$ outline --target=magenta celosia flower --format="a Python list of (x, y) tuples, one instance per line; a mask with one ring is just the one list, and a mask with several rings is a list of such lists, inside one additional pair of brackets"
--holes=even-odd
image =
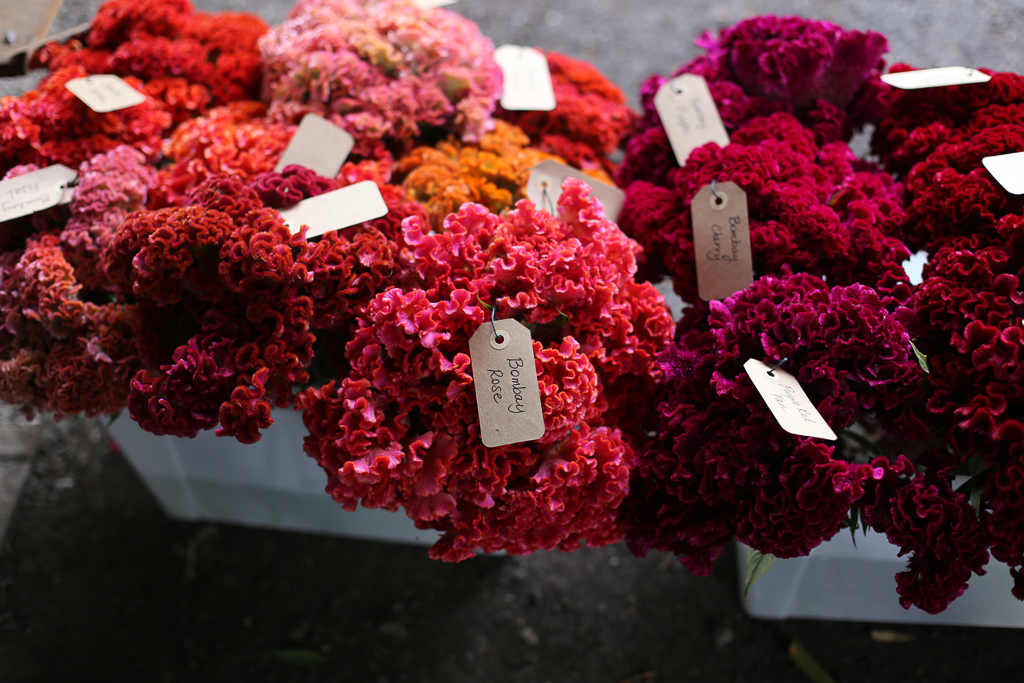
[(491, 56), (493, 45), (472, 22), (446, 10), (423, 10), (405, 0), (385, 0), (369, 3), (359, 0), (300, 0), (282, 25), (274, 27), (260, 41), (265, 71), (263, 98), (288, 121), (296, 118), (295, 104), (329, 118), (361, 140), (384, 140), (401, 146), (434, 127), (461, 134), (465, 140), (474, 140), (487, 130), (489, 117), (501, 92), (502, 74)]
[[(360, 325), (345, 349), (345, 365), (338, 364), (338, 379), (304, 392), (299, 399), (310, 434), (305, 449), (328, 472), (328, 493), (350, 510), (359, 505), (404, 510), (420, 526), (446, 532), (430, 554), (446, 560), (465, 560), (477, 550), (525, 553), (542, 548), (574, 549), (582, 543), (602, 545), (621, 537), (615, 511), (625, 494), (632, 446), (644, 439), (648, 397), (660, 374), (653, 357), (671, 337), (672, 322), (661, 298), (651, 286), (634, 283), (636, 246), (610, 222), (582, 182), (567, 180), (554, 218), (525, 200), (503, 218), (469, 203), (446, 219), (444, 233), (433, 233), (424, 217), (406, 219), (399, 241), (409, 261), (396, 265), (398, 286), (380, 292), (356, 315)], [(474, 332), (491, 318), (491, 306), (498, 317), (514, 317), (530, 327), (547, 431), (542, 440), (495, 448), (482, 446), (467, 342)], [(607, 422), (628, 410), (632, 420), (626, 433)]]

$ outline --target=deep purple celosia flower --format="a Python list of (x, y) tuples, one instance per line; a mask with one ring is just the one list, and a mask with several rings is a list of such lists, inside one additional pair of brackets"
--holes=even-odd
[(794, 436), (781, 429), (741, 366), (749, 358), (775, 362), (788, 357), (787, 369), (794, 374), (833, 431), (842, 430), (867, 413), (908, 439), (921, 438), (928, 433), (912, 409), (923, 398), (918, 385), (923, 373), (913, 358), (909, 336), (900, 320), (911, 312), (863, 285), (830, 288), (818, 278), (803, 274), (780, 279), (765, 277), (723, 302), (713, 302), (681, 323), (677, 344), (659, 357), (668, 381), (659, 398), (659, 438), (641, 455), (631, 478), (631, 494), (622, 512), (630, 548), (640, 556), (653, 548), (675, 552), (693, 572), (706, 576), (722, 548), (733, 536), (759, 550), (782, 558), (803, 555), (838, 531), (852, 504), (859, 499), (869, 468), (839, 459), (835, 446), (819, 440)]

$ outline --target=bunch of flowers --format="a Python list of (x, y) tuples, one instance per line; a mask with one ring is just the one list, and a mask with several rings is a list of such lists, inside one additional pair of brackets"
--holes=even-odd
[(195, 12), (188, 0), (107, 0), (99, 9), (84, 40), (73, 39), (64, 45), (48, 44), (34, 56), (37, 65), (55, 70), (79, 65), (89, 73), (137, 77), (144, 83), (142, 91), (162, 103), (178, 122), (204, 112), (208, 104), (220, 104), (258, 96), (261, 71), (257, 41), (269, 28), (257, 15), (229, 12), (213, 15)]
[[(706, 32), (695, 43), (707, 52), (673, 71), (671, 79), (688, 72), (705, 78), (729, 134), (750, 118), (778, 112), (792, 113), (813, 132), (818, 145), (837, 140), (848, 140), (854, 131), (866, 123), (875, 122), (884, 112), (884, 96), (888, 89), (879, 79), (889, 45), (883, 35), (873, 32), (847, 31), (832, 23), (795, 17), (764, 16), (752, 17), (722, 31), (717, 38)], [(642, 114), (637, 133), (629, 142), (616, 179), (622, 187), (639, 178), (664, 185), (671, 170), (678, 167), (654, 104), (655, 94), (669, 79), (654, 74), (641, 87)]]
[[(675, 552), (693, 572), (706, 576), (724, 545), (734, 537), (760, 551), (784, 558), (805, 555), (858, 517), (912, 554), (907, 571), (896, 577), (902, 604), (937, 613), (965, 590), (967, 579), (987, 562), (985, 536), (967, 496), (953, 491), (950, 482), (957, 461), (941, 450), (919, 457), (920, 474), (904, 456), (861, 463), (853, 461), (854, 442), (843, 431), (856, 421), (874, 424), (905, 441), (921, 441), (929, 436), (924, 400), (923, 371), (915, 357), (907, 327), (914, 325), (914, 311), (862, 284), (831, 287), (812, 275), (800, 274), (778, 279), (766, 276), (723, 302), (711, 302), (708, 315), (689, 315), (680, 325), (679, 342), (659, 357), (668, 381), (659, 406), (659, 439), (638, 458), (623, 513), (629, 547), (643, 557), (651, 548)], [(784, 360), (827, 423), (842, 437), (838, 444), (793, 435), (780, 428), (742, 366), (750, 357), (770, 363)]]
[(729, 146), (706, 145), (694, 151), (683, 169), (673, 170), (665, 187), (646, 181), (637, 181), (628, 186), (620, 220), (623, 230), (639, 241), (646, 251), (645, 275), (653, 279), (671, 273), (675, 290), (686, 302), (698, 301), (691, 209), (691, 202), (699, 190), (713, 181), (733, 181), (747, 194), (754, 276), (781, 275), (791, 272), (807, 272), (826, 278), (832, 285), (858, 282), (906, 297), (910, 289), (902, 264), (911, 254), (899, 239), (906, 219), (901, 187), (885, 172), (857, 159), (844, 142), (836, 141), (818, 146), (811, 131), (790, 114), (777, 113), (749, 119), (735, 129)]
[[(141, 153), (123, 145), (81, 164), (79, 182), (69, 207), (58, 207), (46, 213), (0, 224), (0, 231), (9, 236), (0, 264), (0, 401), (21, 405), (28, 410), (47, 410), (59, 416), (83, 412), (89, 415), (118, 413), (126, 403), (129, 380), (139, 367), (132, 327), (133, 307), (112, 301), (106, 291), (111, 287), (99, 265), (99, 254), (127, 214), (143, 206), (156, 177)], [(7, 174), (8, 179), (35, 170), (36, 166), (21, 166)]]
[(400, 149), (433, 129), (455, 133), (465, 140), (476, 140), (490, 128), (490, 115), (503, 86), (501, 72), (492, 57), (493, 45), (472, 22), (445, 10), (422, 10), (409, 0), (382, 0), (374, 3), (361, 0), (300, 0), (282, 25), (272, 28), (260, 41), (265, 71), (263, 99), (271, 103), (274, 114), (294, 119), (296, 109), (319, 113), (362, 140), (384, 140)]
[[(305, 449), (328, 472), (328, 492), (349, 510), (359, 505), (394, 510), (402, 506), (419, 527), (445, 531), (430, 556), (455, 562), (472, 556), (475, 550), (527, 553), (542, 548), (572, 550), (582, 543), (597, 546), (616, 541), (622, 534), (615, 515), (626, 491), (633, 444), (642, 442), (647, 400), (660, 375), (653, 356), (671, 337), (673, 323), (660, 295), (649, 285), (634, 282), (636, 245), (608, 221), (585, 185), (570, 178), (564, 185), (556, 218), (524, 199), (503, 218), (476, 204), (466, 204), (445, 220), (444, 232), (434, 233), (426, 221), (414, 217), (403, 222), (401, 240), (411, 260), (396, 265), (397, 286), (378, 292), (357, 315), (359, 326), (345, 350), (348, 368), (322, 387), (307, 389), (299, 398), (309, 432)], [(481, 441), (468, 345), (471, 335), (494, 317), (513, 317), (531, 328), (546, 431), (539, 440), (488, 449)], [(631, 434), (615, 426), (624, 414), (630, 414)]]
[(571, 165), (588, 171), (600, 169), (612, 174), (615, 166), (608, 156), (616, 151), (635, 125), (638, 116), (629, 108), (625, 95), (592, 64), (551, 51), (546, 54), (555, 95), (556, 107), (553, 111), (508, 111), (499, 107), (497, 116), (518, 126), (530, 137), (531, 145), (564, 159)]

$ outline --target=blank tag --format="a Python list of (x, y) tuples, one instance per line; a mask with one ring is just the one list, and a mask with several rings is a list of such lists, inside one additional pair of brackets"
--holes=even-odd
[(721, 148), (729, 144), (730, 140), (704, 77), (693, 74), (684, 74), (664, 84), (655, 96), (654, 103), (666, 132), (678, 163), (682, 167), (693, 150), (709, 142), (716, 142)]
[(818, 412), (807, 396), (795, 377), (779, 368), (773, 369), (760, 361), (750, 359), (743, 365), (745, 370), (781, 427), (787, 432), (800, 436), (814, 437), (834, 441), (837, 437)]
[(1024, 194), (1024, 152), (1013, 153), (986, 157), (981, 160), (984, 166), (1006, 191), (1014, 195)]
[(414, 4), (421, 9), (432, 9), (455, 4), (456, 0), (414, 0)]
[(485, 323), (477, 329), (469, 343), (480, 425), (481, 439), (486, 447), (495, 447), (539, 439), (545, 432), (544, 422), (531, 335), (528, 329), (513, 319), (503, 319)]
[(601, 203), (609, 220), (616, 222), (625, 197), (624, 192), (618, 188), (599, 181), (577, 170), (553, 160), (545, 160), (531, 169), (526, 189), (526, 196), (540, 208), (555, 216), (557, 203), (561, 193), (562, 182), (569, 177), (576, 178), (586, 183), (592, 190), (594, 195)]
[(91, 109), (98, 113), (105, 113), (125, 109), (142, 103), (146, 100), (145, 96), (122, 79), (115, 75), (94, 75), (69, 80), (64, 86)]
[(987, 82), (992, 79), (988, 74), (967, 67), (953, 66), (885, 74), (881, 76), (881, 80), (891, 86), (899, 89), (910, 90)]
[(308, 226), (307, 239), (381, 217), (388, 213), (388, 208), (376, 183), (371, 180), (362, 182), (307, 199), (279, 211), (292, 234), (299, 234), (303, 225)]
[(706, 301), (726, 298), (750, 285), (753, 281), (753, 275), (747, 204), (745, 192), (733, 182), (715, 183), (714, 193), (710, 184), (700, 189), (691, 202), (691, 213), (699, 296)]
[(549, 67), (545, 55), (534, 48), (512, 45), (503, 45), (494, 51), (494, 58), (502, 70), (504, 78), (504, 87), (500, 102), (502, 107), (509, 111), (550, 111), (555, 109), (556, 103)]
[(274, 170), (279, 173), (288, 165), (299, 165), (311, 170), (324, 178), (335, 178), (354, 146), (355, 140), (351, 134), (316, 114), (309, 113), (305, 115)]
[(67, 185), (76, 178), (76, 172), (65, 166), (58, 164), (0, 182), (0, 222), (6, 221), (32, 214), (70, 201), (74, 191)]

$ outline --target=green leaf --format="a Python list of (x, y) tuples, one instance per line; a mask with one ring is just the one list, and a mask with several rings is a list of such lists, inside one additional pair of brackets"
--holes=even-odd
[(774, 555), (761, 552), (748, 547), (747, 556), (747, 564), (745, 581), (744, 586), (744, 598), (746, 598), (752, 585), (767, 573), (777, 559)]
[(922, 353), (911, 340), (911, 346), (917, 360), (920, 366), (926, 375), (930, 373), (927, 363), (927, 356)]
[(981, 499), (984, 489), (986, 480), (991, 468), (987, 468), (970, 478), (966, 482), (956, 489), (956, 492), (968, 496), (971, 504), (976, 509), (976, 514), (980, 517), (982, 503)]
[(122, 410), (112, 416), (107, 426), (108, 428), (115, 423), (115, 421), (119, 419), (123, 413), (124, 411)]
[(808, 679), (814, 683), (836, 683), (835, 679), (828, 674), (827, 672), (798, 641), (794, 640), (789, 646), (788, 653), (791, 660), (801, 671)]
[(323, 664), (329, 662), (328, 657), (316, 651), (305, 649), (279, 649), (271, 652), (280, 662), (294, 665), (311, 667)]

